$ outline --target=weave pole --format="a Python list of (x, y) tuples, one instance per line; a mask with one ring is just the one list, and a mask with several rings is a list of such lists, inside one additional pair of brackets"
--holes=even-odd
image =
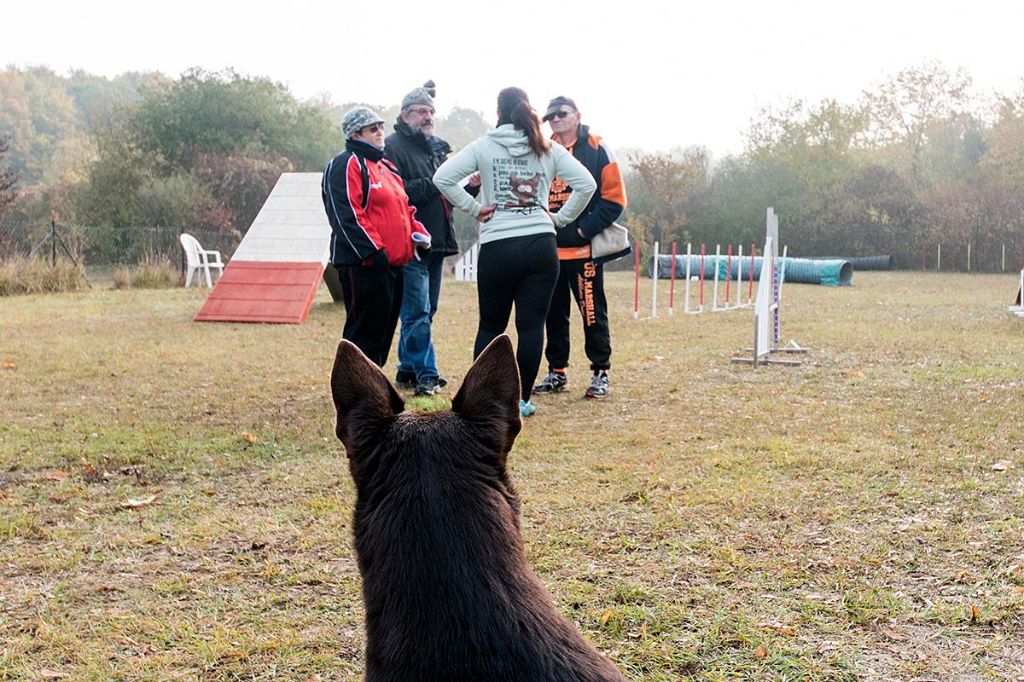
[(670, 279), (669, 302), (668, 308), (670, 316), (674, 314), (674, 287), (676, 272), (676, 262), (677, 250), (676, 243), (674, 240), (671, 245), (671, 256), (672, 258), (670, 272)]
[(652, 276), (652, 308), (651, 317), (653, 318), (657, 317), (657, 284), (659, 273), (658, 261), (659, 259), (659, 242), (654, 242), (654, 258)]
[(700, 281), (699, 290), (699, 310), (702, 312), (704, 308), (704, 290), (705, 268), (706, 247), (702, 242), (701, 247)]
[(692, 244), (688, 242), (687, 246), (685, 275), (686, 277), (684, 291), (684, 313), (690, 313), (690, 293), (691, 271), (691, 264)]

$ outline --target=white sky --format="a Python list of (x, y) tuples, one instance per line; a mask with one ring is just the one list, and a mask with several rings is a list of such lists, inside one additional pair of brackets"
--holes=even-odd
[(1013, 0), (935, 1), (869, 0), (837, 3), (826, 0), (682, 2), (638, 0), (474, 4), (468, 0), (424, 2), (406, 0), (249, 2), (180, 0), (160, 4), (99, 0), (71, 3), (48, 0), (12, 0), (0, 11), (0, 66), (46, 65), (63, 74), (74, 67), (109, 77), (125, 71), (157, 70), (174, 77), (193, 65), (216, 71), (229, 66), (244, 74), (266, 76), (285, 84), (301, 99), (327, 92), (335, 102), (397, 103), (406, 92), (431, 77), (438, 83), (437, 109), (444, 114), (455, 104), (483, 111), (491, 121), (497, 90), (509, 85), (524, 87), (538, 110), (557, 93), (575, 97), (585, 120), (614, 147), (640, 147), (652, 150), (702, 143), (716, 156), (742, 150), (743, 133), (760, 108), (798, 98), (816, 102), (829, 96), (851, 104), (866, 90), (899, 71), (935, 59), (949, 69), (965, 68), (981, 93), (1018, 91), (1024, 74), (1024, 62), (1015, 57), (1024, 16), (1024, 4)]

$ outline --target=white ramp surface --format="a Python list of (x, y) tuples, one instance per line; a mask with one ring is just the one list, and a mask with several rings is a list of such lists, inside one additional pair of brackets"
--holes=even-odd
[(325, 266), (328, 262), (331, 231), (323, 205), (321, 191), (322, 173), (284, 173), (279, 179), (233, 256), (232, 260), (254, 261), (318, 262)]
[(322, 173), (286, 173), (281, 176), (195, 319), (202, 321), (289, 323), (298, 324), (305, 320), (328, 262), (331, 230), (323, 205), (321, 191)]

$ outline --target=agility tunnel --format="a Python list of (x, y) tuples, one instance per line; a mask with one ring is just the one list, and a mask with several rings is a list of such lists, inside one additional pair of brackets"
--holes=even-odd
[(883, 271), (892, 270), (894, 266), (894, 257), (891, 255), (878, 255), (874, 256), (849, 257), (827, 256), (823, 256), (817, 257), (811, 260), (843, 260), (849, 262), (855, 271)]
[[(775, 259), (780, 268), (784, 268), (786, 282), (824, 285), (829, 286), (851, 286), (854, 268), (849, 261), (841, 259), (811, 259), (786, 257)], [(730, 259), (724, 256), (704, 255), (690, 255), (689, 259), (690, 277), (699, 277), (701, 273), (701, 263), (703, 258), (705, 281), (715, 280), (717, 259), (718, 280), (737, 280), (740, 276), (742, 266), (742, 278), (745, 282), (750, 276), (751, 259), (753, 262), (753, 276), (755, 280), (759, 279), (762, 261), (761, 257), (743, 258), (741, 263), (739, 257)], [(659, 255), (658, 260), (658, 279), (669, 279), (671, 275), (672, 255)], [(677, 255), (675, 274), (676, 279), (685, 279), (687, 272), (687, 255)], [(648, 278), (653, 276), (654, 258), (650, 257), (647, 272)]]

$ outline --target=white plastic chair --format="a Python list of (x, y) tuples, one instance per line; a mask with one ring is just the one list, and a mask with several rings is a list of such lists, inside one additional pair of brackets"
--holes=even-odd
[(205, 274), (207, 286), (212, 289), (211, 268), (219, 270), (222, 276), (224, 267), (220, 252), (215, 250), (204, 250), (196, 238), (189, 234), (183, 232), (179, 238), (186, 257), (187, 269), (185, 286), (190, 287), (193, 276), (197, 270), (202, 269)]

